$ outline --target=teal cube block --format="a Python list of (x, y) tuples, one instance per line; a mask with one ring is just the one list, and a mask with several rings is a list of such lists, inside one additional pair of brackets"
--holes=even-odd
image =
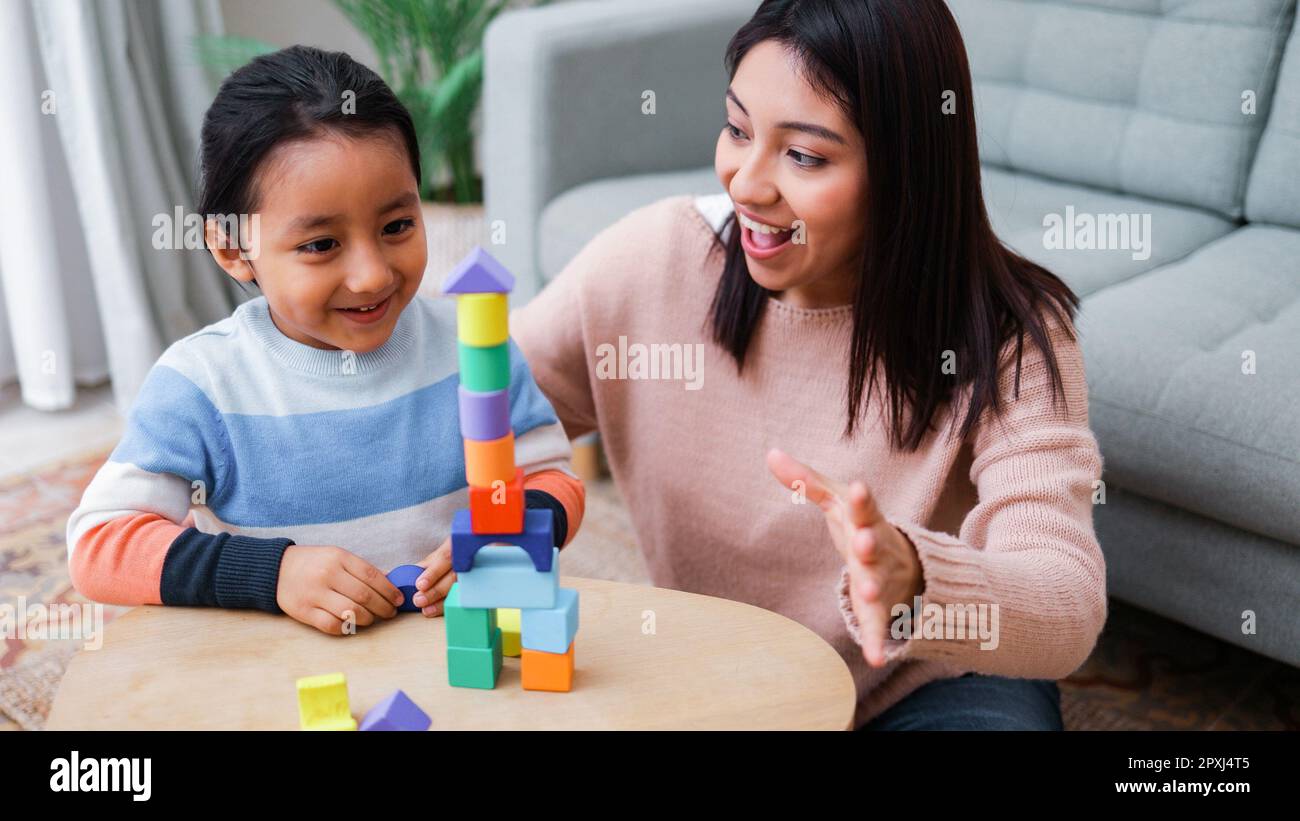
[(468, 648), (487, 649), (491, 647), (493, 632), (497, 627), (495, 611), (491, 609), (464, 607), (460, 600), (459, 583), (455, 583), (451, 588), (444, 602), (444, 616), (447, 645)]
[(579, 627), (579, 596), (576, 590), (560, 587), (555, 606), (551, 608), (522, 609), (521, 614), (521, 642), (523, 648), (550, 653), (564, 654), (574, 639)]
[(451, 686), (484, 689), (494, 689), (502, 667), (502, 633), (499, 628), (493, 630), (490, 648), (459, 647), (450, 645), (447, 648), (448, 681)]
[(552, 548), (551, 570), (537, 571), (532, 560), (523, 548), (513, 545), (488, 545), (478, 550), (471, 570), (457, 573), (461, 606), (479, 608), (550, 608), (555, 606), (559, 589), (559, 573), (558, 548)]

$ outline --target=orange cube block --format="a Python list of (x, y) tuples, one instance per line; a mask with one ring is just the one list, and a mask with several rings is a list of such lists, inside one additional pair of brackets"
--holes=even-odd
[(464, 450), (467, 482), (471, 486), (490, 488), (494, 481), (500, 480), (508, 483), (513, 480), (516, 470), (514, 458), (514, 436), (512, 432), (498, 439), (483, 441), (464, 439)]
[(571, 643), (564, 654), (551, 653), (521, 648), (521, 679), (523, 689), (528, 690), (559, 692), (568, 692), (572, 690), (574, 670), (574, 643)]
[(471, 485), (469, 489), (469, 506), (472, 532), (476, 534), (510, 534), (523, 532), (525, 518), (524, 475), (522, 469), (516, 468), (513, 481), (503, 482), (496, 486), (480, 487)]

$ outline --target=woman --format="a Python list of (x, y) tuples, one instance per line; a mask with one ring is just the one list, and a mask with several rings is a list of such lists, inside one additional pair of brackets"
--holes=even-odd
[(655, 584), (745, 601), (787, 615), (819, 633), (846, 658), (859, 692), (855, 724), (869, 728), (1061, 728), (1056, 680), (1074, 671), (1088, 655), (1106, 618), (1104, 561), (1093, 532), (1091, 498), (1102, 464), (1087, 418), (1087, 387), (1072, 321), (1078, 298), (1056, 276), (1005, 248), (992, 232), (982, 201), (969, 69), (958, 28), (942, 0), (766, 0), (730, 42), (725, 61), (731, 77), (714, 163), (726, 195), (670, 198), (640, 209), (599, 234), (514, 321), (515, 336), (571, 437), (598, 429), (633, 518)]

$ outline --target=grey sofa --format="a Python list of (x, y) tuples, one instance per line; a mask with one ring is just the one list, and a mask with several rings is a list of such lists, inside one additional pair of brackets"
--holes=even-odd
[[(986, 203), (1004, 242), (1061, 275), (1084, 300), (1079, 322), (1091, 390), (1090, 416), (1105, 458), (1105, 499), (1095, 512), (1112, 596), (1300, 667), (1300, 27), (1293, 30), (1294, 0), (949, 0), (963, 31), (974, 74)], [(640, 0), (571, 3), (503, 15), (487, 32), (483, 146), (488, 220), (502, 220), (508, 233), (501, 256), (521, 277), (523, 299), (557, 273), (591, 236), (635, 207), (672, 194), (721, 192), (712, 168), (713, 146), (723, 121), (724, 45), (757, 4), (754, 0), (644, 3)], [(1045, 247), (1045, 216), (1149, 214), (1150, 241), (1143, 249), (1086, 250)], [(644, 90), (655, 91), (655, 114), (640, 111)]]

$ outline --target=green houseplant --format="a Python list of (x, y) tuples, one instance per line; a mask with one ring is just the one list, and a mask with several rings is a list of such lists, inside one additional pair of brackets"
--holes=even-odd
[[(487, 25), (508, 5), (519, 5), (508, 0), (332, 0), (369, 41), (380, 59), (377, 69), (411, 113), (420, 142), (424, 178), (421, 182), (421, 195), (425, 200), (460, 203), (480, 203), (483, 189), (474, 167), (471, 119), (481, 95), (483, 69), (482, 38)], [(205, 65), (224, 74), (261, 54), (277, 50), (276, 46), (251, 38), (228, 35), (201, 35), (196, 43), (200, 59)]]

